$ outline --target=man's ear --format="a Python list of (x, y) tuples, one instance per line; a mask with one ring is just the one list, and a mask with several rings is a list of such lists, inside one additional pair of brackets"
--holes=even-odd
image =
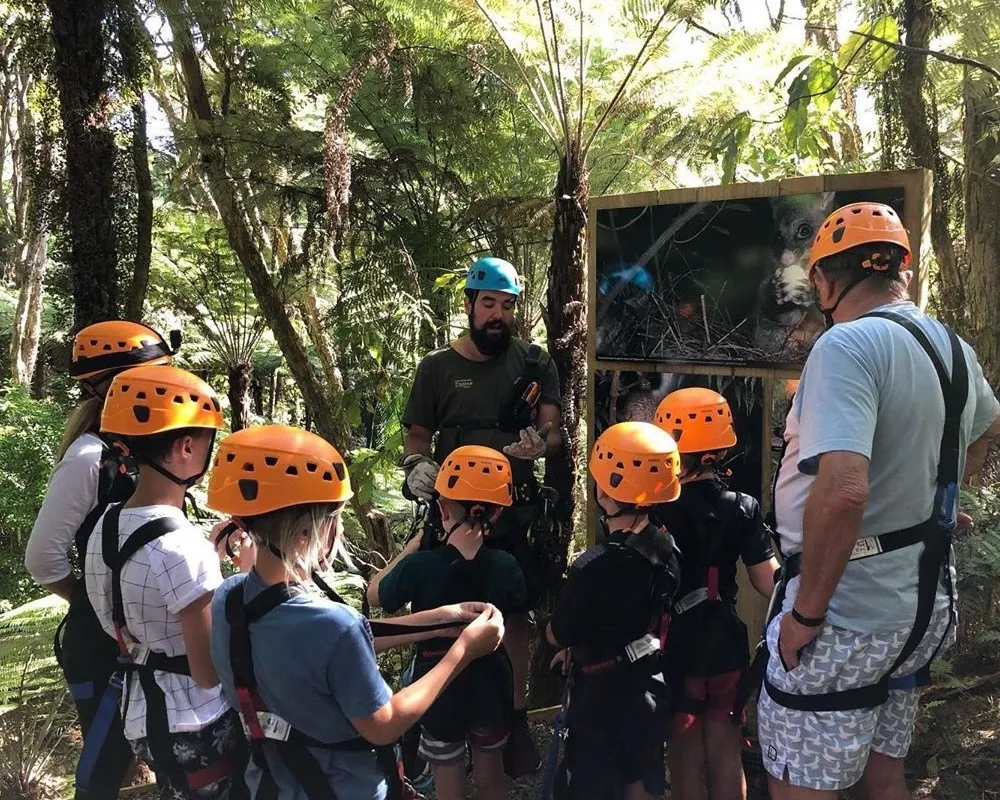
[(463, 302), (464, 308), (466, 315), (470, 315), (473, 310), (474, 304), (467, 295), (463, 295)]

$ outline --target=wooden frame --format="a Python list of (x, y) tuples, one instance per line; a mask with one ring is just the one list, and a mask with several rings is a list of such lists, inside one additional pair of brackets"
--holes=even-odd
[[(910, 285), (911, 297), (922, 308), (926, 307), (928, 292), (927, 272), (920, 268), (922, 254), (929, 251), (929, 229), (931, 210), (932, 172), (925, 169), (790, 178), (781, 180), (596, 197), (590, 199), (587, 229), (588, 246), (587, 407), (587, 454), (592, 450), (595, 424), (595, 375), (598, 370), (660, 372), (761, 378), (764, 408), (762, 428), (761, 505), (766, 512), (770, 504), (771, 462), (770, 456), (771, 416), (775, 381), (798, 378), (800, 370), (734, 366), (722, 364), (597, 359), (596, 354), (597, 319), (597, 279), (596, 260), (598, 211), (609, 209), (770, 197), (774, 196), (898, 188), (904, 191), (903, 222), (910, 233), (914, 276)], [(750, 586), (745, 571), (741, 569), (739, 613), (747, 625), (751, 641), (755, 640), (763, 624), (766, 605)], [(587, 546), (596, 543), (596, 516), (593, 512), (594, 502), (587, 480)]]

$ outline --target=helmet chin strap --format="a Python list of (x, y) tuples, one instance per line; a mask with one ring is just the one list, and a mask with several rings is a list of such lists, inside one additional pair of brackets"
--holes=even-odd
[(824, 317), (827, 330), (836, 324), (833, 318), (833, 315), (847, 294), (861, 282), (867, 278), (868, 274), (862, 274), (847, 285), (840, 293), (832, 307), (828, 308), (820, 307)]

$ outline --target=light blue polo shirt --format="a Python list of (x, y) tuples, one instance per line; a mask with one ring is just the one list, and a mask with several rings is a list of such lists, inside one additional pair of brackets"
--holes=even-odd
[[(868, 318), (837, 324), (821, 336), (809, 355), (785, 426), (786, 449), (775, 488), (776, 525), (784, 555), (801, 551), (803, 514), (820, 455), (836, 450), (858, 453), (870, 459), (868, 502), (864, 512), (860, 536), (867, 537), (904, 529), (927, 520), (932, 513), (940, 442), (944, 421), (944, 399), (933, 364), (915, 338), (898, 323), (878, 318)], [(829, 605), (829, 623), (859, 632), (889, 631), (912, 626), (916, 609), (919, 545), (849, 563)], [(1000, 404), (987, 384), (973, 349), (963, 342), (969, 377), (969, 392), (961, 427), (961, 476), (968, 445), (978, 439), (1000, 414)], [(874, 308), (903, 315), (917, 323), (927, 334), (950, 373), (951, 355), (946, 329), (907, 300)], [(791, 581), (783, 609), (788, 612), (794, 602), (799, 580)], [(938, 608), (947, 608), (947, 595), (942, 584), (938, 594)]]

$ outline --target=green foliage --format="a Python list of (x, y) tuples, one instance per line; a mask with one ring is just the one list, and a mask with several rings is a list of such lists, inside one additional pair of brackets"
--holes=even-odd
[[(52, 402), (34, 400), (23, 387), (10, 384), (0, 389), (0, 552), (23, 555), (23, 548), (43, 498), (66, 417), (65, 410)], [(18, 580), (22, 576), (4, 571), (3, 580)], [(6, 593), (7, 585), (0, 588), (0, 597), (14, 598)]]

